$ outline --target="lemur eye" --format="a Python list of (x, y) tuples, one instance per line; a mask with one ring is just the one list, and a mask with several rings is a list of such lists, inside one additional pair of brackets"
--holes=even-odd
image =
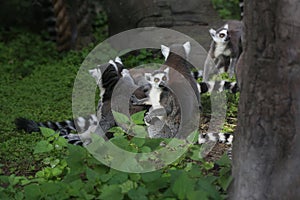
[(167, 79), (167, 77), (165, 76), (161, 79), (164, 81), (168, 80)]
[(222, 34), (219, 34), (220, 39), (221, 38), (225, 37), (225, 34), (221, 33)]
[(158, 78), (154, 78), (154, 82), (159, 82), (160, 79)]

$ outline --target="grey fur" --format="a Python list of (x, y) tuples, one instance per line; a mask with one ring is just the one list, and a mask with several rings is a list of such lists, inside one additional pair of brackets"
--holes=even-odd
[[(241, 38), (243, 31), (243, 22), (235, 20), (230, 20), (223, 26), (216, 31), (212, 29), (210, 31), (213, 39), (207, 58), (205, 62), (204, 70), (203, 81), (207, 82), (210, 78), (210, 75), (220, 72), (220, 69), (224, 68), (224, 71), (229, 73), (231, 78), (235, 73), (236, 63), (240, 55), (241, 51)], [(225, 33), (226, 37), (222, 40), (219, 36), (219, 33)], [(221, 41), (217, 42), (214, 40), (218, 39)], [(224, 28), (228, 24), (228, 29)]]

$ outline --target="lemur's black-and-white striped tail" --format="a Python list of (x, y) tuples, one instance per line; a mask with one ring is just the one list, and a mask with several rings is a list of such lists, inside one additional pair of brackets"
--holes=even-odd
[(231, 145), (233, 140), (233, 135), (229, 133), (207, 133), (205, 134), (200, 134), (198, 139), (198, 143), (201, 144), (207, 143), (209, 141), (217, 142), (221, 143), (225, 143), (226, 144)]
[(240, 10), (241, 14), (240, 12), (241, 19), (243, 19), (244, 13), (244, 0), (239, 0), (239, 4)]
[(80, 144), (80, 140), (72, 140), (68, 138), (69, 135), (72, 131), (81, 133), (87, 130), (92, 126), (97, 126), (98, 122), (97, 116), (93, 114), (86, 117), (79, 117), (74, 120), (66, 120), (59, 122), (45, 121), (47, 122), (37, 122), (29, 119), (21, 118), (16, 118), (15, 122), (17, 129), (22, 130), (29, 133), (36, 132), (40, 132), (40, 127), (43, 127), (52, 129), (55, 131), (59, 132), (60, 136), (61, 136), (67, 139), (69, 143), (76, 144)]
[[(25, 130), (27, 132), (40, 132), (40, 127), (44, 127), (52, 129), (68, 140), (69, 143), (76, 144), (82, 144), (81, 138), (88, 139), (90, 133), (95, 131), (98, 124), (105, 123), (110, 126), (115, 123), (105, 119), (110, 119), (112, 114), (108, 108), (102, 108), (103, 104), (105, 106), (111, 105), (103, 102), (110, 101), (113, 90), (114, 87), (120, 78), (123, 65), (119, 57), (116, 57), (115, 61), (111, 60), (107, 63), (100, 65), (93, 69), (89, 70), (90, 75), (95, 79), (98, 86), (101, 92), (101, 96), (99, 102), (97, 115), (99, 115), (99, 120), (97, 116), (93, 114), (89, 115), (86, 117), (79, 117), (73, 120), (66, 120), (59, 122), (54, 122), (50, 121), (44, 122), (38, 122), (31, 120), (23, 118), (16, 118), (15, 122), (17, 129)], [(79, 133), (85, 133), (83, 134), (71, 134), (72, 132)], [(107, 130), (110, 128), (108, 126)]]
[(213, 92), (211, 91), (221, 92), (225, 90), (227, 90), (231, 92), (231, 93), (235, 93), (239, 92), (239, 90), (237, 82), (221, 81), (210, 81), (208, 82), (200, 82), (198, 86), (199, 86), (199, 90), (200, 94), (209, 93)]

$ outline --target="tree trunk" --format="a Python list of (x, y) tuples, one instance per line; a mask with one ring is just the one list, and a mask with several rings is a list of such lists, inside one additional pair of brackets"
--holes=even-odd
[(233, 148), (233, 176), (234, 180), (231, 188), (230, 199), (240, 200), (255, 199), (259, 200), (270, 199), (285, 199), (292, 200), (300, 199), (300, 80), (300, 0), (276, 0), (270, 1), (253, 0), (245, 2), (245, 14), (244, 21), (246, 29), (244, 52), (244, 65), (242, 69), (242, 82), (239, 109), (238, 125)]

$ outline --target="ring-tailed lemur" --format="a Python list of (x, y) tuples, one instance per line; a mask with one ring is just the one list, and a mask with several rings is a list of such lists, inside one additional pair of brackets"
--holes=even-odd
[(86, 117), (79, 117), (73, 120), (67, 120), (60, 122), (36, 122), (32, 120), (21, 118), (16, 118), (15, 123), (17, 128), (25, 130), (27, 132), (38, 132), (40, 131), (39, 127), (46, 127), (54, 130), (59, 132), (61, 136), (64, 136), (71, 143), (79, 144), (82, 142), (77, 134), (71, 134), (71, 131), (83, 133), (84, 137), (88, 138), (91, 131), (95, 130), (99, 124), (103, 130), (106, 131), (110, 128), (115, 125), (115, 122), (112, 115), (110, 107), (110, 102), (113, 89), (116, 84), (121, 77), (121, 71), (123, 70), (123, 66), (121, 60), (117, 57), (115, 61), (111, 60), (107, 63), (102, 65), (98, 65), (96, 68), (89, 70), (90, 75), (94, 77), (100, 90), (100, 98), (98, 106), (97, 116), (93, 114)]
[[(170, 95), (170, 91), (167, 87), (169, 79), (169, 67), (164, 70), (157, 70), (151, 73), (145, 73), (145, 77), (150, 85), (150, 89), (147, 93), (147, 97), (142, 99), (138, 99), (134, 96), (132, 96), (132, 100), (135, 105), (151, 105), (150, 109), (145, 115), (144, 120), (147, 127), (148, 133), (150, 138), (171, 138), (175, 136), (179, 128), (180, 123), (180, 119), (176, 119), (176, 117), (181, 117), (178, 114), (180, 108), (174, 97), (174, 95)], [(169, 107), (173, 104), (174, 106)]]
[(231, 78), (235, 72), (236, 63), (242, 50), (241, 43), (241, 38), (243, 30), (243, 25), (241, 21), (233, 20), (229, 20), (225, 25), (220, 28), (216, 30), (212, 29), (209, 30), (211, 36), (213, 40), (210, 47), (207, 58), (205, 62), (204, 69), (203, 81), (205, 82), (209, 80), (211, 74), (221, 71), (219, 70), (223, 67), (225, 72), (229, 72)]
[[(161, 47), (162, 53), (166, 60), (165, 65), (170, 66), (168, 67), (173, 67), (185, 76), (189, 80), (191, 85), (195, 83), (194, 80), (196, 80), (195, 73), (192, 72), (194, 68), (189, 62), (185, 60), (188, 56), (191, 49), (191, 46), (189, 42), (186, 42), (183, 46), (182, 44), (183, 49), (178, 45), (171, 45), (170, 48), (162, 45)], [(202, 94), (207, 92), (218, 91), (228, 90), (234, 93), (238, 92), (237, 82), (219, 81), (204, 81), (196, 84), (197, 90), (195, 90), (195, 85), (193, 88), (195, 92)], [(209, 140), (223, 142), (229, 144), (232, 142), (233, 135), (224, 133), (209, 133), (205, 135), (200, 134), (199, 139), (199, 144)], [(172, 50), (176, 53), (171, 54), (171, 58), (169, 58), (170, 50)], [(201, 76), (201, 71), (196, 71), (200, 73)], [(193, 77), (193, 82), (190, 77)], [(169, 97), (173, 97), (170, 94)], [(170, 77), (171, 82), (172, 77)]]

